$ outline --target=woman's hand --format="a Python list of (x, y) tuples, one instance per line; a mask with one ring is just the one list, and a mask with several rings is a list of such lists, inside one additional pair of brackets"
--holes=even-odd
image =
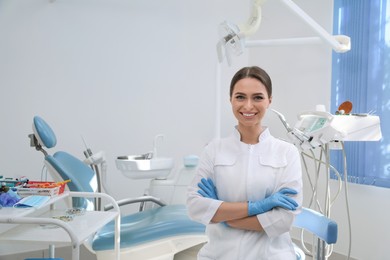
[(264, 199), (259, 201), (249, 201), (248, 204), (248, 216), (252, 216), (264, 213), (265, 212), (269, 211), (276, 207), (280, 207), (284, 208), (288, 210), (295, 210), (298, 205), (296, 201), (292, 199), (289, 195), (296, 195), (297, 193), (298, 192), (293, 189), (288, 188), (284, 188), (279, 191)]
[(213, 199), (218, 200), (217, 191), (216, 193), (216, 188), (211, 178), (206, 179), (202, 177), (201, 182), (198, 183), (198, 187), (201, 189), (197, 192), (204, 197)]
[[(201, 182), (198, 183), (198, 187), (201, 189), (197, 192), (204, 197), (213, 199), (218, 200), (217, 191), (216, 193), (216, 188), (212, 180), (213, 179), (208, 178), (207, 181), (204, 177), (203, 179), (202, 177)], [(225, 220), (224, 222), (219, 222), (226, 227), (230, 227)]]

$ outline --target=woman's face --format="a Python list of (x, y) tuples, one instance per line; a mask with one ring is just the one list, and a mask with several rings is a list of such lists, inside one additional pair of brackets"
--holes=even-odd
[(236, 82), (234, 86), (233, 92), (231, 98), (232, 109), (234, 114), (238, 121), (239, 125), (244, 126), (261, 126), (261, 121), (264, 116), (267, 109), (272, 101), (272, 97), (268, 97), (267, 91), (265, 86), (258, 80), (254, 78), (244, 78)]

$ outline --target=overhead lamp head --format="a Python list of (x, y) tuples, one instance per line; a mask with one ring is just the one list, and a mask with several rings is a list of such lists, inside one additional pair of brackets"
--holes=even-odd
[(225, 21), (219, 25), (219, 34), (221, 37), (220, 41), (217, 44), (217, 49), (218, 59), (220, 63), (224, 61), (225, 56), (229, 65), (231, 64), (231, 58), (232, 54), (238, 56), (242, 54), (244, 49), (244, 45), (242, 36), (240, 34), (240, 30), (238, 26), (234, 24), (229, 23), (228, 21)]

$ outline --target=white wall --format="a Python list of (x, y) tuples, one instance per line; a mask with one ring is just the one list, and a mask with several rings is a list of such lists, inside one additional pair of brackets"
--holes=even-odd
[[(43, 156), (29, 147), (27, 135), (32, 132), (31, 126), (33, 115), (40, 115), (50, 124), (57, 135), (58, 143), (54, 150), (66, 150), (82, 158), (83, 145), (81, 134), (94, 151), (104, 150), (107, 156), (110, 176), (108, 185), (117, 199), (141, 195), (149, 181), (133, 181), (122, 176), (115, 166), (115, 156), (144, 153), (152, 149), (154, 135), (162, 133), (166, 136), (158, 151), (160, 155), (175, 157), (176, 169), (181, 168), (181, 158), (188, 154), (199, 154), (203, 146), (214, 136), (215, 118), (216, 45), (218, 24), (226, 19), (236, 23), (245, 22), (249, 14), (249, 1), (203, 0), (192, 1), (168, 0), (163, 1), (127, 0), (57, 0), (53, 2), (46, 0), (6, 0), (0, 2), (0, 117), (2, 122), (0, 154), (1, 158), (0, 173), (7, 176), (28, 175), (31, 179), (40, 178)], [(319, 102), (329, 107), (331, 67), (331, 49), (322, 45), (306, 46), (264, 47), (249, 50), (229, 67), (224, 63), (221, 68), (222, 135), (229, 134), (234, 123), (228, 100), (228, 87), (231, 76), (239, 68), (247, 64), (263, 66), (270, 74), (274, 84), (273, 108), (283, 113), (292, 124), (300, 111), (313, 109)], [(359, 259), (384, 259), (390, 231), (386, 221), (390, 213), (383, 205), (388, 205), (389, 190), (351, 184), (350, 199), (353, 224), (352, 257)], [(253, 38), (258, 39), (281, 38), (295, 36), (313, 36), (312, 31), (277, 1), (268, 1), (264, 7), (262, 26)], [(331, 31), (333, 1), (309, 0), (295, 0), (299, 5), (329, 31)], [(339, 225), (339, 241), (336, 246), (336, 253), (347, 254), (348, 245), (345, 206), (341, 197), (332, 214)], [(284, 137), (284, 129), (276, 116), (269, 114), (266, 121), (275, 135)], [(311, 191), (305, 186), (305, 194)]]
[(182, 166), (182, 157), (188, 154), (199, 154), (202, 148), (214, 135), (215, 70), (217, 61), (216, 46), (218, 24), (227, 17), (242, 19), (248, 15), (248, 5), (239, 5), (233, 1), (183, 1), (67, 0), (35, 0), (31, 1), (9, 0), (0, 3), (0, 83), (1, 87), (0, 104), (0, 117), (2, 121), (1, 157), (2, 161), (0, 172), (5, 175), (23, 175), (39, 177), (42, 166), (43, 156), (29, 147), (27, 135), (32, 132), (32, 117), (39, 114), (50, 124), (57, 135), (58, 143), (55, 150), (65, 150), (82, 157), (84, 148), (81, 134), (93, 151), (105, 150), (108, 161), (110, 178), (109, 183), (116, 198), (141, 195), (148, 182), (127, 180), (116, 168), (114, 160), (118, 155), (141, 154), (152, 150), (154, 135), (162, 133), (166, 137), (159, 147), (159, 155), (175, 157), (177, 168)]

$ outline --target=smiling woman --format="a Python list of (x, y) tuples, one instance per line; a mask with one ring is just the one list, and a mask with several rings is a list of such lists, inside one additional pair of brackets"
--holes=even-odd
[(260, 75), (267, 75), (263, 70), (257, 67), (247, 67), (238, 72), (232, 81), (230, 93), (231, 93), (230, 98), (234, 115), (238, 121), (238, 129), (241, 133), (244, 131), (254, 131), (255, 134), (242, 135), (242, 138), (253, 137), (253, 138), (247, 140), (241, 139), (241, 141), (252, 144), (257, 143), (259, 134), (263, 130), (261, 126), (261, 121), (264, 116), (266, 111), (271, 103), (273, 97), (268, 93), (272, 93), (272, 84), (270, 78), (264, 76), (255, 78), (250, 76), (251, 74)]
[(272, 100), (272, 84), (269, 75), (261, 68), (254, 66), (243, 68), (236, 73), (231, 81), (230, 98), (232, 109), (238, 123), (231, 136), (224, 138), (217, 138), (208, 144), (201, 155), (197, 171), (188, 191), (187, 204), (190, 217), (194, 220), (205, 224), (209, 242), (199, 251), (198, 260), (223, 259), (270, 259), (291, 260), (296, 258), (289, 232), (292, 226), (296, 214), (300, 212), (302, 201), (302, 178), (299, 152), (294, 145), (273, 137), (268, 128), (262, 126), (262, 121)]

